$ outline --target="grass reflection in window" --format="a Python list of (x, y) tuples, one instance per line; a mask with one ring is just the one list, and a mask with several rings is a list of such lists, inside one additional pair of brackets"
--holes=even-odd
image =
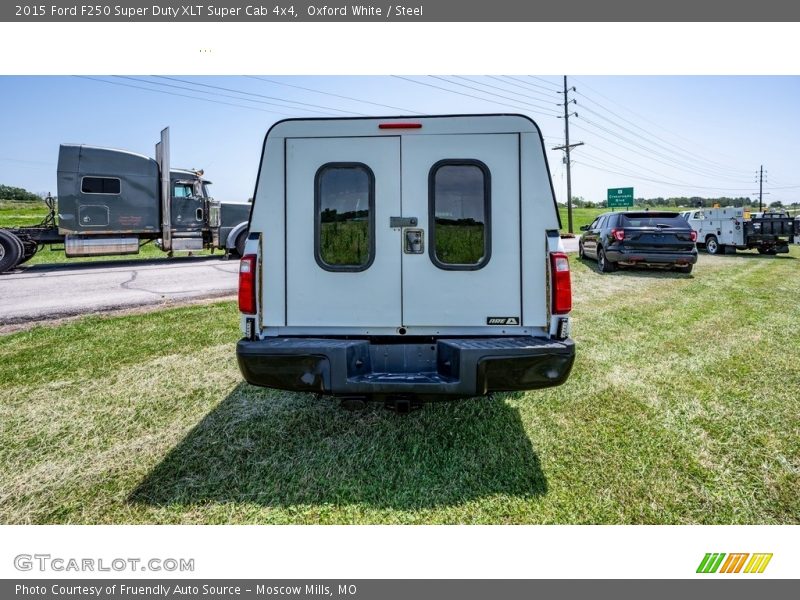
[(374, 201), (374, 180), (371, 171), (364, 165), (357, 163), (326, 164), (317, 172), (317, 197), (316, 206), (318, 213), (318, 261), (322, 267), (331, 270), (362, 270), (368, 267), (372, 259), (372, 209)]
[(489, 200), (489, 175), (487, 167), (478, 161), (443, 161), (433, 166), (431, 186), (434, 222), (434, 229), (432, 233), (435, 262), (444, 268), (480, 268), (488, 259), (488, 244), (487, 219)]

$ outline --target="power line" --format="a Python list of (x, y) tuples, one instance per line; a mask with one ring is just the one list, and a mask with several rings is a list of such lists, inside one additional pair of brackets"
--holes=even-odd
[(746, 192), (751, 188), (722, 188), (706, 186), (699, 186), (687, 183), (676, 183), (645, 177), (638, 175), (609, 169), (580, 160), (576, 160), (575, 163), (600, 171), (646, 181), (674, 187), (680, 187), (692, 189), (699, 189), (717, 191), (731, 191)]
[[(741, 176), (737, 177), (727, 174), (723, 171), (702, 165), (692, 165), (686, 161), (677, 159), (670, 159), (685, 165), (689, 165), (687, 168), (704, 171), (704, 175), (727, 179), (741, 183), (745, 181)], [(635, 136), (642, 137), (638, 133), (615, 122), (587, 106), (582, 105), (581, 110), (586, 110), (604, 120), (614, 126)], [(676, 155), (680, 157), (685, 156), (690, 153), (684, 152), (680, 153), (667, 147), (642, 138), (642, 142), (669, 153)], [(586, 122), (591, 123), (591, 121), (584, 119)]]
[[(511, 85), (524, 90), (529, 94), (537, 94), (549, 101), (555, 100), (554, 94), (559, 92), (553, 92), (545, 93), (532, 88), (527, 85), (523, 85), (514, 81), (510, 81), (511, 77), (507, 76), (498, 77), (489, 75), (487, 78), (499, 81), (507, 85)], [(542, 101), (537, 98), (537, 100)]]
[[(473, 80), (462, 76), (453, 76), (454, 78), (461, 79), (487, 87), (514, 94), (533, 101), (543, 102), (537, 98), (532, 98), (531, 96), (490, 84)], [(543, 104), (532, 104), (532, 106), (540, 107), (545, 110), (555, 110), (551, 107), (556, 105), (555, 101), (550, 106)], [(486, 92), (478, 89), (481, 93), (490, 94), (492, 92)], [(492, 94), (504, 98), (508, 97), (495, 94)], [(508, 98), (509, 99), (515, 101), (520, 101), (514, 98)], [(464, 85), (454, 82), (449, 82), (458, 85)]]
[(52, 163), (41, 161), (36, 161), (20, 159), (10, 158), (4, 157), (0, 157), (0, 161), (6, 162), (10, 162), (24, 164), (32, 166), (51, 166)]
[(76, 75), (75, 77), (108, 84), (138, 89), (154, 93), (157, 93), (180, 97), (188, 98), (194, 100), (217, 104), (237, 107), (256, 111), (293, 117), (299, 115), (295, 114), (283, 113), (271, 110), (261, 108), (205, 98), (172, 92), (165, 90), (156, 89), (119, 82), (106, 80), (88, 76)]
[[(172, 77), (156, 75), (157, 78), (164, 79), (206, 88), (215, 89), (272, 100), (276, 100), (287, 103), (300, 105), (306, 107), (320, 108), (329, 111), (345, 113), (360, 116), (366, 116), (361, 113), (343, 110), (316, 104), (290, 100), (251, 92), (232, 89), (220, 86), (190, 81)], [(284, 108), (296, 109), (296, 107), (288, 106)]]
[(673, 167), (676, 165), (681, 168), (705, 177), (718, 177), (717, 175), (706, 170), (692, 165), (684, 161), (678, 160), (639, 143), (615, 132), (586, 118), (581, 118), (581, 122), (587, 123), (593, 127), (617, 137), (617, 141), (607, 140), (619, 146), (619, 140), (623, 140), (627, 145), (632, 145), (653, 155), (658, 156), (674, 164), (668, 164), (661, 160), (651, 157), (651, 160)]
[(385, 108), (390, 108), (394, 110), (400, 110), (406, 112), (420, 115), (425, 114), (420, 112), (404, 108), (388, 105), (351, 97), (314, 89), (257, 76), (246, 76), (246, 77), (283, 86), (299, 89), (316, 93), (353, 101), (365, 104), (368, 104)]
[[(603, 149), (602, 151), (609, 156), (617, 159), (630, 165), (636, 169), (640, 169), (665, 178), (674, 180), (674, 181), (678, 182), (678, 180), (664, 175), (658, 171), (640, 165)], [(593, 154), (593, 153), (586, 151), (582, 152), (582, 154), (589, 158), (602, 164), (607, 164), (613, 168), (620, 166)]]
[[(420, 85), (437, 89), (454, 94), (456, 94), (497, 105), (510, 107), (519, 110), (526, 110), (530, 112), (537, 112), (521, 106), (509, 104), (487, 99), (463, 92), (457, 91), (433, 84), (419, 81), (405, 77), (396, 75), (392, 75), (392, 77)], [(536, 113), (540, 115), (545, 113)]]
[[(536, 105), (513, 98), (490, 92), (468, 85), (451, 81), (443, 77), (431, 75), (432, 78), (443, 81), (452, 85), (455, 85), (470, 89), (478, 92), (484, 94), (497, 97), (533, 107), (542, 110), (552, 110), (551, 108), (540, 105)], [(552, 114), (556, 114), (554, 110)]]
[[(658, 136), (646, 129), (626, 119), (607, 109), (595, 101), (584, 94), (578, 93), (583, 97), (604, 110), (630, 124), (655, 139), (664, 143), (662, 144), (651, 141), (649, 143), (666, 151), (681, 156), (692, 156), (696, 160), (709, 165), (705, 168), (730, 176), (731, 173), (741, 174), (743, 170), (730, 167), (722, 166), (715, 162), (704, 158), (703, 157)], [(617, 123), (586, 105), (582, 105), (583, 109), (588, 111), (624, 130), (636, 136), (641, 136), (641, 134), (634, 131)], [(677, 149), (668, 148), (667, 145)]]
[[(639, 173), (626, 170), (624, 171), (613, 171), (620, 166), (604, 159), (596, 156), (588, 152), (583, 152), (582, 155), (590, 159), (595, 163), (599, 163), (600, 167), (595, 164), (597, 168), (602, 167), (605, 171), (629, 177), (637, 178), (643, 178)], [(654, 173), (658, 176), (664, 177), (664, 179), (658, 180), (648, 178), (649, 181), (659, 182), (668, 185), (693, 189), (698, 188), (702, 188), (705, 186), (697, 186), (694, 184), (681, 181), (675, 178), (661, 175), (656, 171), (642, 167), (633, 163), (628, 163), (633, 166)], [(737, 191), (742, 192), (750, 188), (713, 188), (709, 187), (708, 189), (724, 191)], [(593, 163), (580, 162), (586, 166)]]
[[(281, 108), (287, 108), (294, 109), (294, 107), (285, 106), (280, 104), (263, 100), (251, 99), (224, 93), (202, 90), (197, 90), (192, 88), (166, 83), (151, 81), (135, 77), (117, 75), (116, 78), (125, 79), (153, 85), (168, 87), (193, 92), (235, 99), (242, 101), (274, 106)], [(310, 109), (300, 109), (309, 112), (317, 114), (329, 115), (331, 113)]]
[[(696, 147), (701, 148), (702, 146), (695, 141), (689, 139), (644, 116), (601, 93), (583, 80), (578, 80), (581, 85), (591, 90), (598, 95), (613, 104), (617, 105), (622, 109), (636, 116), (646, 122), (651, 124), (675, 137), (683, 140)], [(590, 99), (593, 102), (605, 110), (624, 120), (624, 118), (605, 107), (599, 104), (596, 100)], [(707, 159), (708, 161), (723, 167), (728, 167), (720, 163)], [(717, 154), (731, 158), (731, 157), (717, 151)], [(735, 168), (736, 171), (742, 171), (745, 169)], [(628, 122), (638, 127), (635, 123)], [(666, 140), (662, 140), (668, 143)]]
[[(622, 144), (617, 140), (611, 139), (583, 126), (581, 122), (577, 122), (572, 125), (590, 134), (591, 135), (606, 141), (617, 147), (622, 147), (636, 153), (636, 151), (629, 148), (624, 144)], [(653, 161), (664, 165), (670, 168), (682, 168), (678, 165), (672, 164), (652, 157), (648, 157)], [(585, 119), (581, 119), (582, 123), (586, 121)], [(621, 158), (621, 160), (629, 161)]]
[[(560, 90), (560, 85), (556, 84), (555, 83), (537, 76), (527, 75), (528, 78), (534, 79), (545, 83), (553, 87), (555, 92)], [(535, 84), (530, 84), (529, 82), (529, 85), (537, 85)], [(540, 87), (544, 87), (542, 86), (537, 86)], [(549, 89), (547, 88), (542, 88), (545, 89)]]

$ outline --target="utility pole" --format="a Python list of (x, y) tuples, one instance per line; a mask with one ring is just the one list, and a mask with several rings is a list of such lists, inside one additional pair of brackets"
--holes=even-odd
[(763, 189), (763, 165), (761, 165), (759, 175), (759, 212), (763, 211), (762, 205)]
[[(567, 77), (566, 74), (563, 78), (563, 89), (564, 101), (565, 137), (565, 145), (554, 147), (554, 150), (565, 150), (565, 157), (567, 181), (567, 200), (568, 222), (568, 232), (573, 234), (572, 196), (571, 198), (571, 167), (570, 152), (572, 148), (583, 145), (583, 142), (572, 144), (569, 141), (569, 118), (571, 115), (569, 111), (569, 104), (573, 103), (577, 104), (576, 99), (570, 100), (568, 96), (569, 91), (576, 91), (576, 87), (568, 88)], [(578, 116), (576, 112), (571, 114)]]

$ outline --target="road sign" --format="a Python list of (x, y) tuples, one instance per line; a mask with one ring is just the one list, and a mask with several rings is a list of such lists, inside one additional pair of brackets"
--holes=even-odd
[(607, 190), (607, 205), (609, 208), (628, 207), (632, 207), (634, 203), (634, 190), (631, 186), (627, 188), (615, 188)]

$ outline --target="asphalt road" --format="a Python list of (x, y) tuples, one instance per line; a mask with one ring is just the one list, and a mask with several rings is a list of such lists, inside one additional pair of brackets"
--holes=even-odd
[(57, 265), (38, 265), (19, 268), (13, 272), (0, 275), (0, 325), (47, 320), (81, 314), (147, 305), (172, 303), (189, 300), (235, 294), (238, 283), (238, 260), (223, 260), (218, 257), (182, 257), (168, 260), (80, 263), (65, 263)]
[[(22, 267), (13, 272), (0, 275), (0, 325), (49, 320), (82, 314), (149, 305), (170, 304), (183, 301), (235, 294), (238, 283), (238, 260), (223, 260), (219, 258), (183, 257), (174, 259), (81, 263), (67, 263)], [(563, 240), (566, 252), (577, 252), (577, 238)]]

